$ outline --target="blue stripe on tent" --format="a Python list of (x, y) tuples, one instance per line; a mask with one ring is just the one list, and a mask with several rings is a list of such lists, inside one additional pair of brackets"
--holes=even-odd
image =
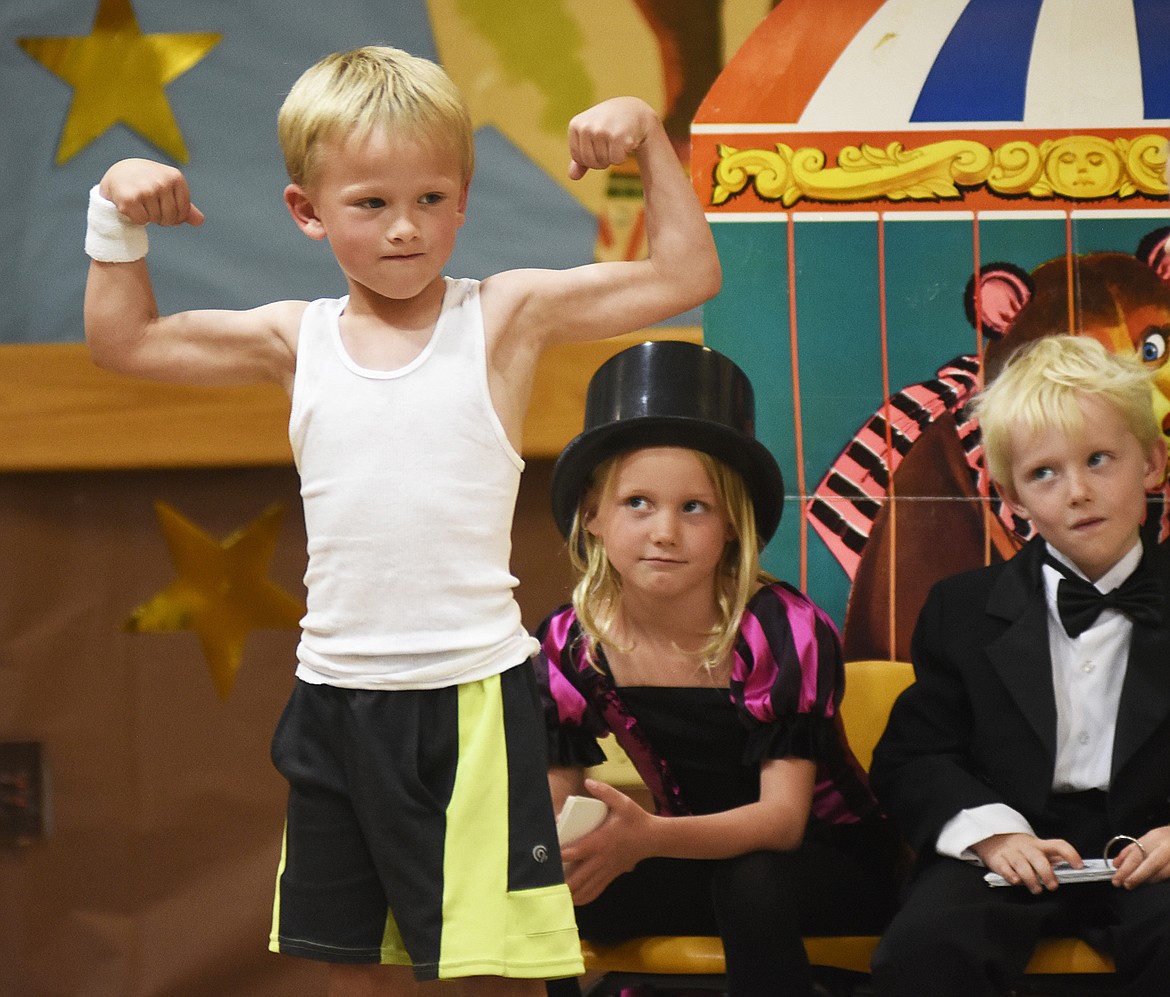
[(1143, 92), (1143, 112), (1146, 119), (1170, 119), (1170, 5), (1164, 0), (1133, 0), (1139, 46)]
[(1027, 78), (1032, 45), (1042, 0), (971, 0), (940, 50), (923, 86), (911, 118), (912, 122), (977, 121), (1019, 121), (1023, 119)]

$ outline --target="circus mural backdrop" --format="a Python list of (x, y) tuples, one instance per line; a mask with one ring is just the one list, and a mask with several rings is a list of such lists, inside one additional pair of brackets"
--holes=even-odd
[[(861, 0), (847, 3), (784, 0), (741, 48), (700, 105), (693, 129), (692, 173), (717, 237), (725, 272), (724, 289), (704, 312), (704, 341), (741, 361), (756, 383), (761, 433), (780, 458), (790, 493), (784, 520), (766, 558), (773, 571), (798, 580), (843, 623), (848, 658), (906, 658), (913, 623), (929, 585), (944, 575), (1010, 556), (1028, 536), (1029, 525), (1012, 517), (985, 473), (977, 426), (964, 413), (964, 403), (1018, 343), (1059, 330), (1093, 335), (1112, 350), (1135, 354), (1157, 372), (1156, 414), (1170, 431), (1170, 368), (1165, 368), (1170, 330), (1170, 222), (1165, 171), (1170, 108), (1170, 7), (1159, 0)], [(1152, 496), (1147, 528), (1159, 540), (1167, 536), (1163, 496)]]

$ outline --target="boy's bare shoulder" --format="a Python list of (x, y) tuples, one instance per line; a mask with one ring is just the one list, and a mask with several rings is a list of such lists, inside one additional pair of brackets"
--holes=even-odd
[(513, 337), (532, 339), (545, 346), (544, 340), (568, 329), (577, 330), (564, 338), (587, 339), (605, 338), (631, 329), (626, 327), (613, 327), (614, 323), (606, 319), (604, 307), (620, 300), (627, 291), (636, 270), (628, 270), (619, 264), (597, 263), (559, 269), (549, 268), (519, 268), (498, 272), (481, 281), (480, 297), (486, 321)]
[(181, 357), (183, 362), (182, 380), (214, 385), (237, 384), (270, 381), (289, 387), (294, 373), (301, 322), (310, 302), (297, 300), (281, 300), (243, 310), (201, 311), (180, 313), (162, 321), (177, 334), (165, 336), (163, 342), (175, 345), (161, 347), (163, 360)]
[(480, 284), (480, 301), (489, 337), (515, 328), (527, 305), (539, 291), (541, 271), (526, 269), (517, 269), (499, 272), (483, 279)]
[(540, 283), (540, 276), (544, 271), (525, 268), (500, 271), (485, 278), (480, 282), (481, 301), (490, 303), (493, 307), (504, 308), (514, 305)]
[(264, 305), (255, 310), (256, 315), (271, 331), (273, 339), (280, 345), (275, 352), (282, 354), (287, 360), (279, 363), (275, 379), (287, 385), (295, 366), (301, 324), (310, 302), (302, 300), (281, 300)]
[(262, 317), (266, 317), (275, 330), (283, 331), (292, 337), (294, 342), (304, 316), (310, 302), (303, 300), (290, 300), (279, 300), (259, 307), (256, 311)]
[[(220, 327), (223, 332), (229, 335), (228, 343), (236, 342), (245, 347), (249, 340), (256, 340), (256, 346), (261, 348), (265, 340), (282, 344), (294, 355), (303, 318), (310, 302), (301, 300), (279, 300), (245, 310), (208, 313), (210, 325)], [(218, 319), (209, 317), (219, 315)]]

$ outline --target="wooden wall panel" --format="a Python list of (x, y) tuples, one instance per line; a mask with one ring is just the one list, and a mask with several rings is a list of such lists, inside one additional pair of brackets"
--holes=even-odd
[[(287, 438), (288, 401), (276, 386), (217, 389), (177, 386), (122, 377), (95, 368), (83, 344), (0, 346), (0, 471), (87, 469), (272, 466), (292, 463)], [(525, 430), (525, 457), (555, 457), (581, 426), (587, 383), (595, 368), (615, 352), (648, 338), (679, 338), (701, 341), (699, 328), (676, 327), (599, 342), (555, 347), (546, 353), (538, 369)]]

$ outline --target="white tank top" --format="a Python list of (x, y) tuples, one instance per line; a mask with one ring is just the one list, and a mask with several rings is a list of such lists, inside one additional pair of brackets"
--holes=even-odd
[(412, 363), (392, 371), (364, 369), (345, 350), (337, 323), (349, 299), (321, 299), (307, 306), (300, 329), (290, 420), (290, 440), (300, 478), (308, 543), (307, 606), (298, 653), (297, 677), (312, 683), (364, 689), (434, 688), (479, 680), (520, 663), (536, 651), (536, 641), (525, 632), (513, 591), (517, 581), (510, 572), (511, 526), (523, 461), (509, 442), (490, 399), (478, 281), (448, 279), (440, 315), (428, 344)]

